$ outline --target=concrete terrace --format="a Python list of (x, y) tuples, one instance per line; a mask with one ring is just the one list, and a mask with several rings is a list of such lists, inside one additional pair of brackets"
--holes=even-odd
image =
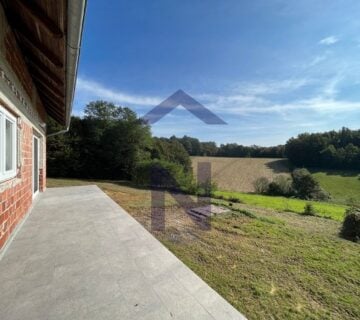
[(152, 319), (156, 320), (169, 319), (246, 319), (180, 261), (125, 211), (114, 202), (96, 186), (86, 186), (50, 189), (40, 196), (31, 213), (0, 260), (0, 301), (1, 319), (7, 320), (20, 319), (88, 319)]

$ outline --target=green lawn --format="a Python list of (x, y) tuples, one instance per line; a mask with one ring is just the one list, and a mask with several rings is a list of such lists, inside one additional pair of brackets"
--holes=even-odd
[[(179, 258), (235, 307), (245, 314), (249, 320), (276, 319), (302, 320), (345, 319), (360, 320), (360, 245), (340, 238), (338, 233), (342, 223), (338, 221), (268, 209), (262, 209), (257, 206), (234, 203), (233, 208), (240, 210), (226, 215), (214, 217), (211, 221), (211, 229), (207, 231), (201, 230), (168, 195), (165, 205), (166, 213), (166, 230), (152, 233)], [(89, 181), (62, 179), (48, 179), (48, 187), (96, 184), (125, 209), (146, 228), (151, 232), (151, 190), (133, 188), (129, 183), (110, 181)], [(259, 196), (236, 194), (245, 201), (269, 205), (269, 199), (265, 200), (263, 196)], [(227, 201), (214, 200), (214, 201), (228, 203)]]
[(332, 170), (326, 171), (318, 170), (310, 170), (315, 178), (325, 190), (331, 194), (333, 201), (345, 204), (356, 204), (360, 205), (360, 185), (359, 172), (347, 171), (340, 171)]
[(216, 290), (250, 319), (360, 319), (360, 298), (359, 294), (360, 278), (359, 245), (341, 240), (337, 238), (335, 221), (312, 217), (304, 217), (292, 214), (292, 218), (285, 216), (278, 222), (254, 219), (237, 214), (227, 216), (217, 217), (212, 220), (212, 231), (198, 234), (196, 240), (173, 241), (172, 230), (165, 234), (160, 235), (160, 239), (166, 246)]
[(308, 203), (312, 203), (317, 215), (333, 219), (339, 221), (343, 220), (345, 211), (347, 207), (343, 205), (325, 202), (307, 201), (298, 199), (252, 194), (242, 193), (238, 192), (220, 191), (216, 191), (214, 196), (221, 196), (226, 199), (230, 198), (235, 198), (246, 204), (259, 207), (274, 209), (278, 211), (285, 211), (298, 213), (302, 213), (304, 210), (304, 206)]

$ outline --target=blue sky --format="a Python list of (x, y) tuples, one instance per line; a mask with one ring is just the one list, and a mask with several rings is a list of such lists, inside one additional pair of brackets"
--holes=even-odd
[(123, 0), (90, 0), (88, 4), (73, 113), (81, 116), (84, 106), (90, 101), (100, 99), (111, 101), (119, 105), (130, 107), (142, 116), (178, 89), (182, 89), (226, 121), (228, 125), (206, 125), (180, 107), (152, 126), (152, 133), (157, 136), (190, 135), (205, 141), (215, 141), (219, 143), (236, 142), (240, 144), (274, 145), (284, 143), (290, 137), (302, 132), (316, 132), (340, 128), (344, 126), (359, 129), (360, 118), (360, 0), (331, 1), (313, 0), (254, 0), (250, 1), (230, 0), (223, 1), (215, 0)]

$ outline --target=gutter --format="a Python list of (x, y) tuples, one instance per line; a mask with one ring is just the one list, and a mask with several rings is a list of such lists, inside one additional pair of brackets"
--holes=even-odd
[(76, 1), (68, 1), (67, 16), (68, 16), (66, 52), (66, 91), (65, 106), (66, 112), (65, 125), (65, 129), (46, 135), (49, 137), (68, 132), (70, 126), (72, 106), (75, 91), (77, 74), (80, 54), (81, 42), (82, 37), (87, 0), (78, 0)]

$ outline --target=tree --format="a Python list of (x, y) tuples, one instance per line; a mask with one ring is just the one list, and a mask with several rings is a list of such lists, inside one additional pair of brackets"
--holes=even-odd
[(48, 140), (48, 172), (50, 176), (76, 177), (87, 178), (116, 179), (127, 179), (131, 178), (136, 163), (140, 160), (150, 159), (151, 141), (150, 127), (137, 117), (136, 113), (128, 108), (120, 107), (108, 102), (102, 101), (95, 101), (88, 104), (85, 109), (83, 118), (72, 117), (70, 129), (68, 133), (51, 137)]
[(295, 193), (297, 197), (305, 199), (328, 200), (329, 196), (320, 186), (319, 184), (310, 173), (308, 170), (303, 168), (304, 169), (295, 169), (292, 173), (292, 180), (293, 178), (292, 186)]
[(191, 160), (188, 153), (182, 144), (178, 140), (171, 138), (170, 139), (164, 138), (153, 138), (153, 146), (152, 150), (151, 155), (153, 159), (163, 160), (179, 164), (184, 168), (185, 172), (189, 172), (192, 171)]
[(215, 142), (210, 141), (208, 142), (201, 142), (201, 155), (204, 156), (214, 156), (217, 154), (218, 150), (218, 149)]
[(301, 167), (312, 167), (360, 170), (360, 130), (351, 130), (343, 127), (339, 132), (332, 131), (321, 133), (315, 133), (311, 134), (307, 133), (301, 134), (294, 138), (289, 139), (285, 146), (285, 154), (294, 165)]

